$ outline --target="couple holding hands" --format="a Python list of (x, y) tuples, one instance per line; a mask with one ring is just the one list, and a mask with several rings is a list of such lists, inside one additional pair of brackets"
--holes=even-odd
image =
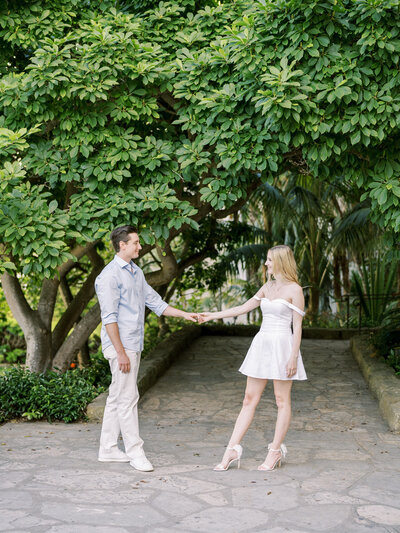
[[(302, 290), (298, 282), (296, 264), (291, 249), (286, 245), (275, 246), (268, 251), (266, 263), (268, 275), (268, 280), (251, 299), (239, 306), (215, 313), (189, 313), (170, 306), (159, 295), (145, 280), (143, 272), (133, 261), (138, 258), (141, 248), (138, 231), (135, 227), (129, 225), (115, 228), (111, 234), (111, 241), (116, 253), (114, 258), (103, 270), (94, 282), (101, 310), (102, 327), (101, 332), (102, 350), (110, 365), (112, 378), (103, 419), (98, 460), (104, 462), (129, 462), (133, 468), (142, 471), (152, 471), (153, 467), (146, 457), (143, 448), (143, 440), (139, 437), (137, 379), (141, 352), (143, 348), (145, 307), (159, 315), (178, 317), (191, 321), (202, 323), (212, 320), (238, 316), (249, 312), (261, 305), (263, 318), (260, 330), (254, 338), (239, 371), (248, 377), (243, 404), (221, 462), (215, 467), (214, 471), (225, 471), (236, 461), (239, 468), (242, 452), (241, 441), (253, 419), (255, 411), (268, 380), (273, 380), (274, 390), (278, 411), (273, 440), (268, 446), (268, 454), (258, 470), (269, 471), (280, 465), (287, 452), (284, 441), (291, 419), (291, 392), (292, 380), (307, 380), (300, 352), (304, 299)], [(121, 451), (117, 444), (121, 432), (126, 452)]]

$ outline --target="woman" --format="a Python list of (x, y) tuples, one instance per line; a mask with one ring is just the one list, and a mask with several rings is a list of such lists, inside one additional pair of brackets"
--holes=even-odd
[(259, 466), (257, 470), (272, 470), (281, 464), (281, 460), (286, 454), (286, 448), (283, 442), (289, 426), (291, 417), (291, 389), (293, 380), (307, 380), (300, 352), (301, 333), (304, 304), (303, 292), (298, 282), (296, 265), (292, 250), (287, 245), (278, 245), (268, 251), (266, 263), (268, 276), (267, 283), (259, 290), (255, 296), (242, 305), (220, 312), (200, 314), (199, 322), (237, 316), (252, 311), (261, 304), (263, 320), (260, 330), (255, 337), (239, 371), (248, 376), (243, 405), (235, 424), (233, 432), (221, 462), (213, 469), (217, 471), (226, 471), (233, 462), (237, 461), (239, 468), (242, 451), (240, 444), (253, 419), (255, 411), (268, 380), (272, 378), (278, 411), (273, 441), (268, 446), (268, 453), (264, 462)]

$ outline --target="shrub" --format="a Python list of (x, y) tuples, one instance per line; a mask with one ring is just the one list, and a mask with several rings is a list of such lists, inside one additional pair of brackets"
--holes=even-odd
[(396, 372), (396, 374), (400, 376), (400, 311), (399, 309), (394, 309), (387, 317), (387, 322), (384, 323), (384, 327), (377, 333), (371, 334), (371, 342), (376, 349), (379, 355), (383, 356), (388, 364), (393, 367)]
[(111, 375), (108, 360), (104, 358), (101, 348), (98, 348), (98, 350), (90, 356), (90, 365), (82, 369), (75, 370), (75, 372), (80, 372), (87, 382), (93, 386), (99, 391), (108, 388), (111, 382)]
[(396, 348), (391, 348), (387, 356), (387, 362), (395, 371), (396, 375), (400, 377), (400, 348), (394, 349)]
[[(98, 395), (107, 389), (111, 381), (111, 375), (108, 361), (103, 356), (101, 349), (96, 339), (94, 348), (97, 347), (97, 351), (91, 355), (90, 366), (81, 369), (75, 368), (69, 370), (62, 374), (53, 371), (37, 374), (19, 366), (5, 369), (0, 376), (0, 423), (22, 416), (29, 420), (46, 418), (48, 421), (61, 420), (65, 422), (72, 422), (84, 418), (87, 405)], [(149, 316), (145, 330), (145, 346), (141, 356), (145, 357), (161, 339), (157, 336), (158, 330), (157, 316)], [(168, 328), (171, 332), (182, 328), (182, 321), (168, 319)]]
[(102, 372), (96, 373), (96, 369), (102, 368), (99, 362), (95, 362), (93, 367), (81, 370), (69, 370), (62, 375), (52, 371), (40, 374), (34, 373), (20, 367), (8, 368), (0, 377), (0, 423), (16, 417), (25, 417), (29, 420), (45, 418), (49, 421), (60, 420), (67, 422), (72, 422), (84, 417), (87, 404), (103, 391), (106, 384), (106, 379)]
[(24, 362), (26, 357), (26, 352), (24, 349), (18, 348), (11, 349), (11, 347), (8, 343), (0, 346), (0, 363), (5, 362), (11, 364), (16, 364), (16, 363), (20, 364)]

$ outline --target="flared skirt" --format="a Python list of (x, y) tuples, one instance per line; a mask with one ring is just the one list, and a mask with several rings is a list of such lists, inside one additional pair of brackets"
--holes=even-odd
[(292, 377), (288, 378), (286, 371), (286, 366), (290, 358), (293, 342), (293, 335), (291, 330), (282, 332), (273, 332), (269, 331), (259, 331), (254, 338), (239, 371), (245, 375), (256, 378), (276, 380), (306, 380), (307, 378), (300, 351), (299, 352), (297, 362), (297, 372)]

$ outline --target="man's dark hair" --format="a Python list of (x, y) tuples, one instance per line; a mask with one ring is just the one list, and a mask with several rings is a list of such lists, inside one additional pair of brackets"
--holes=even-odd
[(128, 242), (130, 238), (130, 234), (134, 233), (138, 233), (138, 229), (135, 227), (130, 225), (126, 225), (114, 229), (111, 233), (110, 238), (115, 251), (118, 253), (120, 250), (120, 241)]

